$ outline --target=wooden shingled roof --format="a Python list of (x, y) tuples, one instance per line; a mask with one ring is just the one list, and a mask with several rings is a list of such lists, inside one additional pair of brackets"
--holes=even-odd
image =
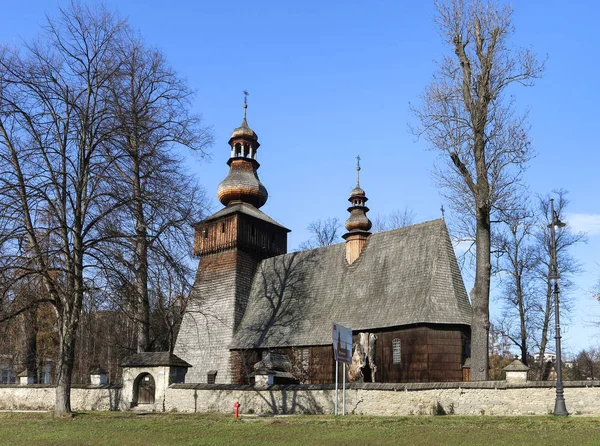
[(331, 344), (331, 323), (335, 322), (356, 331), (424, 323), (471, 325), (472, 311), (445, 223), (440, 219), (371, 235), (358, 260), (351, 265), (346, 263), (344, 243), (307, 251), (289, 253), (262, 261), (254, 278), (245, 314), (229, 348), (238, 349)]
[(189, 368), (193, 366), (170, 352), (141, 352), (143, 353), (138, 353), (127, 358), (121, 365), (121, 367), (156, 367), (160, 366), (179, 367)]
[(291, 231), (284, 227), (266, 214), (255, 207), (249, 204), (241, 202), (228, 205), (214, 214), (203, 220), (195, 224), (194, 226), (200, 225), (206, 222), (213, 221), (225, 216), (237, 213), (248, 215), (259, 220), (262, 220), (269, 223), (287, 230), (289, 232)]

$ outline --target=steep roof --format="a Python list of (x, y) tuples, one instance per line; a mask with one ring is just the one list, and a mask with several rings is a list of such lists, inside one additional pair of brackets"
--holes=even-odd
[(330, 344), (333, 321), (356, 331), (421, 323), (454, 324), (470, 325), (472, 311), (444, 220), (436, 220), (428, 222), (371, 235), (360, 256), (351, 266), (345, 261), (345, 247), (343, 243), (323, 248), (286, 254), (262, 261), (255, 275), (245, 314), (229, 347), (236, 349)]
[(244, 214), (280, 227), (290, 232), (290, 230), (284, 227), (266, 214), (255, 207), (249, 204), (241, 202), (233, 203), (225, 207), (209, 217), (196, 224), (197, 225), (214, 220), (227, 215), (233, 214), (238, 212)]
[(159, 366), (182, 367), (188, 368), (193, 366), (170, 352), (142, 352), (129, 357), (120, 365), (123, 367), (155, 367)]
[(530, 370), (530, 368), (524, 364), (524, 363), (517, 359), (514, 360), (514, 361), (502, 369), (502, 370), (507, 371), (526, 371)]

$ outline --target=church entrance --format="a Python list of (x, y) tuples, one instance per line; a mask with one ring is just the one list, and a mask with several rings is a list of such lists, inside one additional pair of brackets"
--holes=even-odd
[(148, 373), (143, 373), (136, 378), (135, 385), (134, 387), (136, 396), (137, 396), (136, 401), (137, 404), (154, 404), (155, 400), (155, 383), (154, 379), (152, 375)]

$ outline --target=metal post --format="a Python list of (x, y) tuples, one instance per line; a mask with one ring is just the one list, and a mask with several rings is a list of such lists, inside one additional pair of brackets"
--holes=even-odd
[(337, 361), (335, 361), (335, 410), (335, 416), (339, 415), (338, 414), (338, 401), (339, 397), (338, 384), (338, 371), (339, 365)]
[(564, 396), (564, 390), (562, 378), (561, 338), (560, 329), (560, 302), (559, 277), (557, 258), (555, 226), (565, 226), (558, 218), (554, 210), (554, 200), (551, 198), (551, 221), (550, 225), (551, 233), (551, 266), (550, 279), (553, 280), (553, 289), (555, 309), (555, 331), (556, 353), (556, 373), (557, 373), (555, 406), (553, 414), (556, 416), (569, 416), (566, 406)]
[(343, 381), (342, 400), (342, 415), (345, 416), (346, 396), (346, 364), (344, 361), (343, 366)]

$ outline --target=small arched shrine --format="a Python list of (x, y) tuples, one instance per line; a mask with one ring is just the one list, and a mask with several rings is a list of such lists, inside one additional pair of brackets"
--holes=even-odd
[(122, 395), (123, 401), (128, 402), (129, 407), (144, 406), (150, 410), (163, 411), (164, 407), (165, 390), (172, 384), (184, 383), (186, 374), (190, 364), (169, 352), (144, 352), (131, 356), (121, 364), (123, 368), (123, 380)]

